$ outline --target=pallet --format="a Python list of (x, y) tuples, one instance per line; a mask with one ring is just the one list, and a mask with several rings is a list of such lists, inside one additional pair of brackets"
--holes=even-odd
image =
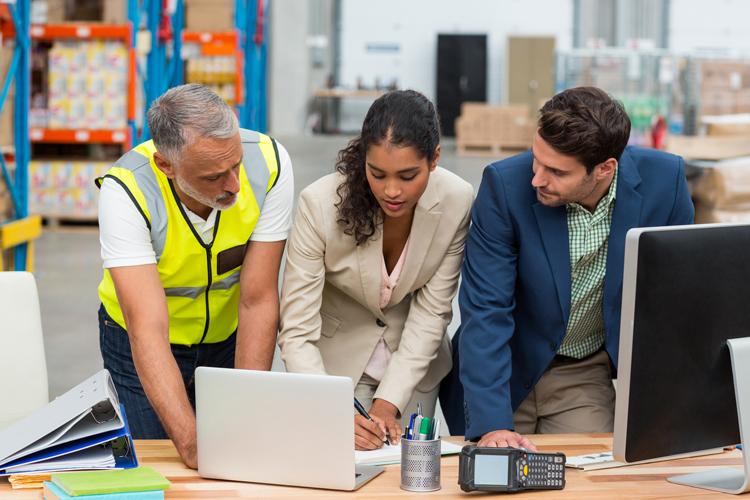
[(524, 151), (528, 149), (528, 147), (513, 146), (502, 146), (498, 144), (486, 145), (480, 145), (472, 144), (468, 145), (464, 144), (457, 144), (456, 147), (457, 154), (460, 156), (477, 157), (497, 157), (497, 158), (510, 156)]
[(66, 214), (40, 214), (42, 218), (44, 227), (51, 229), (56, 229), (62, 227), (93, 227), (98, 225), (98, 218), (95, 216), (90, 216)]

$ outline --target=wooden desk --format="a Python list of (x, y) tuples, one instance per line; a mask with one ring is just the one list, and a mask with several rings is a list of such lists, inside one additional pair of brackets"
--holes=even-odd
[[(475, 493), (468, 496), (457, 486), (458, 456), (442, 458), (442, 490), (430, 493), (413, 493), (400, 490), (400, 470), (398, 465), (387, 466), (385, 472), (355, 492), (343, 492), (201, 479), (194, 470), (186, 469), (170, 441), (136, 441), (137, 454), (141, 464), (151, 466), (163, 473), (172, 483), (172, 488), (166, 492), (166, 498), (303, 498), (307, 499), (348, 498), (379, 500), (388, 497), (450, 499), (486, 498), (485, 495)], [(588, 472), (566, 469), (567, 487), (561, 491), (528, 492), (516, 498), (528, 499), (539, 498), (604, 499), (711, 498), (729, 500), (732, 496), (668, 483), (665, 478), (672, 475), (694, 472), (710, 467), (742, 466), (740, 451), (731, 451), (719, 455)], [(555, 435), (533, 436), (532, 439), (542, 451), (561, 451), (568, 455), (578, 455), (611, 449), (612, 439), (610, 434), (588, 434), (584, 435)], [(5, 479), (0, 484), (0, 497), (12, 499), (41, 498), (41, 490), (12, 490)], [(461, 438), (449, 438), (454, 442), (461, 443)]]

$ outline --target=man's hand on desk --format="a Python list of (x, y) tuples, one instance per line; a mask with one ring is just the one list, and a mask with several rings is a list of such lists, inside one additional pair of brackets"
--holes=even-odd
[(518, 433), (508, 430), (499, 430), (485, 433), (477, 444), (477, 446), (488, 447), (501, 447), (524, 448), (533, 451), (537, 451), (535, 445), (527, 438)]
[(187, 467), (194, 469), (198, 469), (197, 458), (197, 441), (195, 437), (191, 440), (183, 444), (179, 444), (175, 442), (175, 446), (181, 458)]

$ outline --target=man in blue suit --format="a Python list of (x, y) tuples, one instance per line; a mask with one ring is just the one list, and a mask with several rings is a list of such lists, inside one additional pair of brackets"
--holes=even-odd
[(466, 439), (477, 440), (481, 446), (535, 447), (523, 434), (575, 432), (612, 432), (615, 394), (611, 382), (617, 364), (625, 235), (630, 228), (693, 223), (694, 210), (687, 188), (682, 158), (664, 152), (627, 146), (631, 123), (622, 105), (597, 88), (584, 87), (565, 90), (543, 105), (531, 151), (487, 166), (473, 209), (472, 224), (467, 241), (459, 299), (462, 323), (454, 339), (453, 385), (446, 379), (440, 399), (453, 435), (465, 430)]

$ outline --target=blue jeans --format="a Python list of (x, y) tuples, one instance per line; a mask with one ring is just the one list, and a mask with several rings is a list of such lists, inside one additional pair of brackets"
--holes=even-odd
[[(110, 372), (116, 388), (120, 403), (124, 405), (133, 439), (164, 439), (168, 437), (155, 411), (148, 400), (140, 381), (133, 362), (128, 333), (111, 318), (102, 305), (98, 312), (100, 336), (100, 348), (105, 368)], [(236, 331), (225, 341), (212, 344), (199, 344), (189, 347), (172, 344), (171, 349), (183, 379), (191, 406), (195, 409), (195, 396), (194, 371), (199, 366), (234, 368), (236, 337)]]

